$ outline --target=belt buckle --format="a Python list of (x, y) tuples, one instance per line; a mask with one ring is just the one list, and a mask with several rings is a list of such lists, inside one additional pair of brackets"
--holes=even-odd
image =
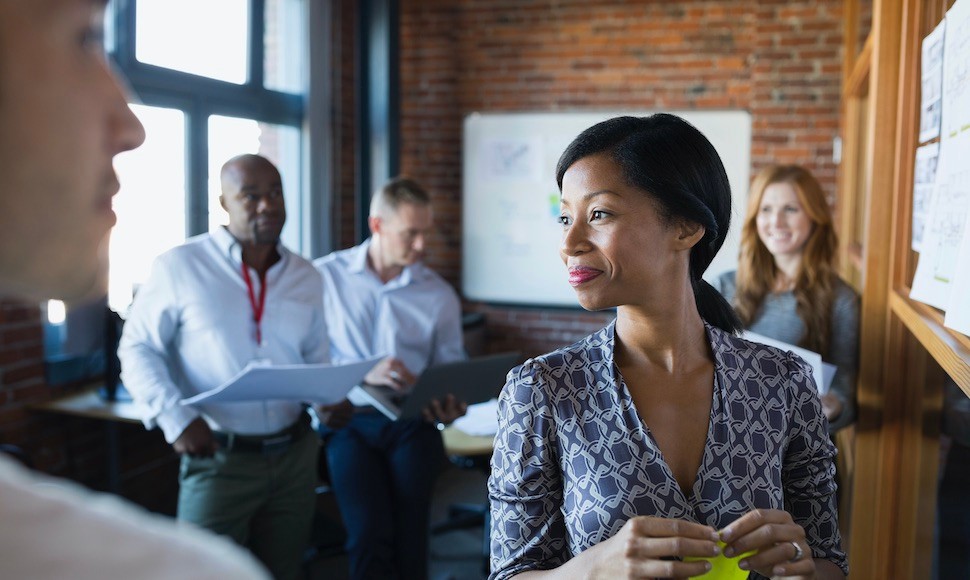
[(288, 434), (262, 440), (262, 454), (268, 454), (281, 453), (287, 449), (293, 438), (291, 434)]

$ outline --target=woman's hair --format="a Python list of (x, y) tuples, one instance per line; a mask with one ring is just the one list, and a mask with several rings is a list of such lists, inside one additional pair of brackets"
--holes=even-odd
[(821, 185), (807, 169), (794, 165), (772, 165), (762, 170), (753, 180), (741, 234), (741, 246), (736, 282), (735, 306), (742, 321), (747, 325), (752, 322), (760, 309), (765, 296), (774, 289), (779, 271), (772, 256), (758, 235), (757, 220), (763, 195), (768, 186), (777, 183), (790, 183), (795, 190), (801, 206), (814, 225), (803, 248), (798, 274), (793, 282), (797, 313), (806, 326), (805, 333), (799, 342), (800, 346), (823, 354), (827, 352), (830, 339), (831, 319), (837, 275), (835, 266), (838, 241), (834, 230), (831, 212)]
[(724, 167), (715, 149), (700, 131), (681, 118), (668, 114), (656, 114), (648, 117), (617, 117), (597, 124), (585, 130), (566, 148), (557, 165), (557, 181), (561, 192), (565, 171), (579, 160), (592, 155), (605, 153), (618, 165), (626, 182), (642, 191), (655, 201), (662, 219), (667, 222), (679, 218), (702, 225), (706, 229), (703, 238), (690, 250), (689, 275), (699, 313), (708, 322), (728, 332), (738, 332), (742, 327), (732, 307), (702, 276), (723, 243), (729, 227), (731, 215), (731, 190)]

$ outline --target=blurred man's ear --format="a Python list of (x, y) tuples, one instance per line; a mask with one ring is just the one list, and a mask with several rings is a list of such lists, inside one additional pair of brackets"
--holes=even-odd
[(368, 217), (368, 224), (371, 234), (378, 234), (381, 232), (382, 220), (379, 216), (372, 215)]
[(219, 199), (220, 204), (222, 208), (228, 212), (228, 210), (224, 196), (220, 194)]

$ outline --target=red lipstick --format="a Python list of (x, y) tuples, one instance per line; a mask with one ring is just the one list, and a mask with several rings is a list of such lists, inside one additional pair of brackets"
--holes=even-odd
[(571, 286), (575, 287), (585, 283), (599, 276), (603, 272), (600, 270), (583, 266), (575, 266), (568, 268), (568, 281)]

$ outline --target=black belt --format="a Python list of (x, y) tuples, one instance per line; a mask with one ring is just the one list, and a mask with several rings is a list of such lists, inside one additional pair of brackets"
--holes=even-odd
[(287, 451), (290, 446), (304, 435), (310, 431), (310, 419), (308, 414), (304, 412), (300, 418), (292, 425), (280, 431), (265, 435), (247, 435), (214, 431), (213, 434), (221, 449), (227, 452), (236, 452), (270, 454), (279, 454)]

